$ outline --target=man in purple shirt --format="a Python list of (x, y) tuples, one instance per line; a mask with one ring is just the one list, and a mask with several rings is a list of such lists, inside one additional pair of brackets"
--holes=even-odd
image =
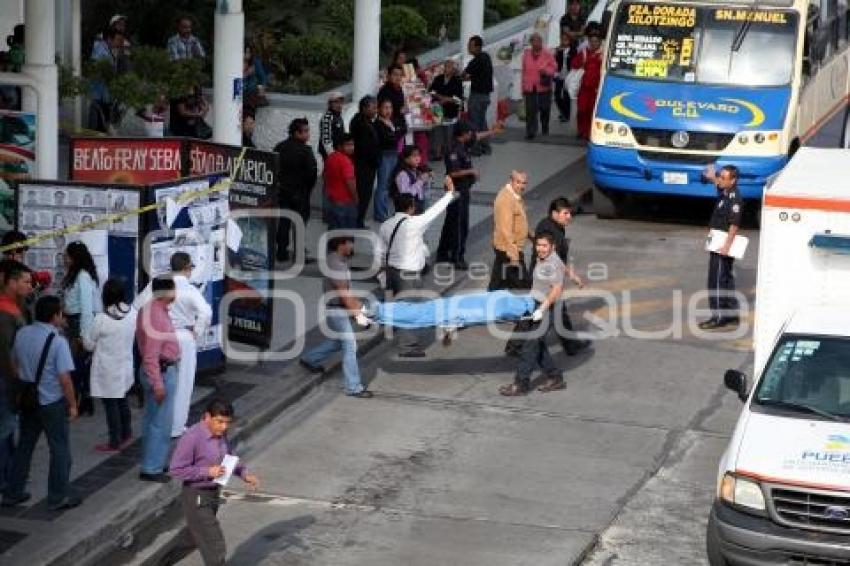
[[(220, 484), (214, 481), (226, 474), (225, 468), (222, 464), (224, 457), (230, 453), (226, 432), (232, 421), (234, 413), (232, 404), (220, 399), (214, 399), (208, 405), (201, 421), (190, 428), (180, 439), (172, 456), (169, 469), (169, 474), (183, 482), (181, 501), (189, 530), (207, 566), (225, 564), (226, 554), (225, 540), (216, 516), (219, 505)], [(244, 464), (238, 463), (232, 472), (244, 480), (252, 490), (259, 486), (258, 478), (246, 471)]]

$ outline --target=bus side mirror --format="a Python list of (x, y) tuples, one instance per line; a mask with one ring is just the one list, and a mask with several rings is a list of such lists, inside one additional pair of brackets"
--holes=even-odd
[(726, 388), (736, 393), (741, 401), (746, 401), (749, 393), (749, 389), (747, 377), (745, 374), (737, 370), (729, 369), (724, 373), (724, 381)]

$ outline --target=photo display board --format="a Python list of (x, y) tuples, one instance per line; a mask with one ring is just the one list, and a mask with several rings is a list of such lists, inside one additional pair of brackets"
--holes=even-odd
[(35, 176), (35, 158), (36, 122), (37, 118), (35, 113), (6, 110), (0, 110), (0, 235), (13, 229), (15, 222), (16, 211), (15, 200), (15, 189), (18, 183), (31, 179)]
[[(235, 221), (242, 233), (241, 243), (237, 252), (227, 250), (230, 269), (225, 278), (225, 292), (237, 291), (251, 295), (231, 303), (228, 315), (228, 338), (232, 340), (266, 349), (270, 347), (273, 328), (273, 300), (270, 295), (275, 282), (270, 275), (274, 268), (274, 249), (278, 218), (247, 215), (237, 217)], [(278, 157), (276, 153), (247, 149), (240, 170), (229, 190), (230, 211), (247, 211), (278, 208)], [(242, 148), (191, 140), (189, 144), (189, 170), (191, 174), (223, 173), (229, 177), (234, 169)]]
[[(197, 339), (198, 359), (198, 369), (208, 371), (223, 368), (225, 359), (222, 349), (222, 322), (219, 316), (219, 305), (224, 292), (225, 228), (229, 213), (227, 192), (213, 192), (180, 204), (181, 208), (169, 228), (164, 205), (148, 214), (148, 224), (151, 228), (148, 234), (149, 244), (143, 252), (143, 265), (148, 266), (148, 278), (170, 273), (170, 258), (177, 251), (189, 253), (195, 266), (190, 281), (201, 293), (212, 309), (213, 319), (204, 336)], [(154, 203), (163, 203), (167, 197), (175, 200), (186, 193), (192, 193), (208, 189), (220, 180), (220, 175), (200, 178), (190, 178), (152, 185), (146, 188), (148, 199)]]
[(108, 215), (118, 214), (139, 208), (143, 193), (142, 186), (104, 185), (47, 181), (28, 181), (17, 184), (17, 227), (30, 238), (58, 231), (56, 235), (49, 237), (30, 247), (26, 256), (26, 263), (35, 270), (50, 272), (53, 282), (52, 291), (57, 291), (66, 272), (63, 258), (65, 246), (72, 241), (81, 241), (86, 244), (95, 261), (101, 285), (109, 276), (118, 277), (125, 281), (129, 298), (134, 297), (138, 283), (139, 238), (143, 233), (140, 216), (129, 215), (115, 221), (96, 225), (90, 229), (68, 233), (64, 232), (78, 225), (101, 220)]

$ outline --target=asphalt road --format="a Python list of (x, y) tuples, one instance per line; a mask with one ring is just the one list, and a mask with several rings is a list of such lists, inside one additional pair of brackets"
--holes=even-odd
[[(591, 214), (578, 216), (571, 231), (577, 268), (591, 277), (586, 291), (570, 300), (574, 318), (583, 328), (605, 334), (583, 355), (569, 358), (553, 343), (556, 361), (566, 369), (568, 390), (513, 399), (501, 397), (496, 388), (512, 379), (515, 361), (502, 355), (503, 343), (482, 327), (463, 330), (451, 346), (431, 344), (426, 360), (398, 360), (390, 343), (371, 351), (360, 363), (376, 397), (369, 401), (341, 396), (337, 378), (281, 416), (253, 441), (248, 463), (263, 481), (260, 496), (230, 497), (220, 513), (232, 564), (343, 565), (426, 565), (703, 564), (704, 529), (713, 493), (717, 462), (738, 413), (738, 401), (721, 387), (723, 370), (750, 366), (748, 325), (735, 334), (697, 336), (693, 325), (704, 317), (688, 303), (703, 288), (708, 256), (701, 250), (706, 207), (682, 201), (629, 220), (599, 220)], [(755, 277), (755, 252), (738, 265), (739, 287), (751, 300)], [(468, 255), (489, 263), (492, 255), (486, 238), (478, 240)], [(528, 204), (539, 216), (558, 187), (553, 187)], [(485, 287), (485, 280), (465, 282), (468, 289)], [(180, 564), (202, 564), (196, 552)]]

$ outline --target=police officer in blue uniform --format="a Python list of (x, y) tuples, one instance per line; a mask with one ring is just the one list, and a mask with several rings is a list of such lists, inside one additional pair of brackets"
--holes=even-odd
[(743, 202), (737, 185), (739, 174), (737, 167), (730, 165), (725, 165), (716, 176), (712, 167), (707, 168), (705, 174), (706, 179), (715, 183), (720, 193), (709, 223), (710, 230), (720, 230), (727, 233), (726, 240), (716, 252), (710, 252), (708, 275), (709, 304), (712, 312), (711, 318), (698, 324), (700, 329), (715, 329), (739, 323), (737, 298), (733, 295), (735, 288), (735, 283), (733, 270), (734, 258), (729, 255), (729, 251), (741, 224), (743, 209)]
[(467, 123), (460, 121), (454, 125), (453, 138), (445, 157), (446, 174), (452, 178), (458, 198), (448, 206), (437, 250), (437, 262), (450, 262), (458, 269), (468, 269), (464, 256), (469, 227), (470, 193), (479, 176), (478, 170), (473, 167), (470, 148), (476, 143), (501, 131), (502, 125), (498, 121), (490, 131), (477, 132)]

